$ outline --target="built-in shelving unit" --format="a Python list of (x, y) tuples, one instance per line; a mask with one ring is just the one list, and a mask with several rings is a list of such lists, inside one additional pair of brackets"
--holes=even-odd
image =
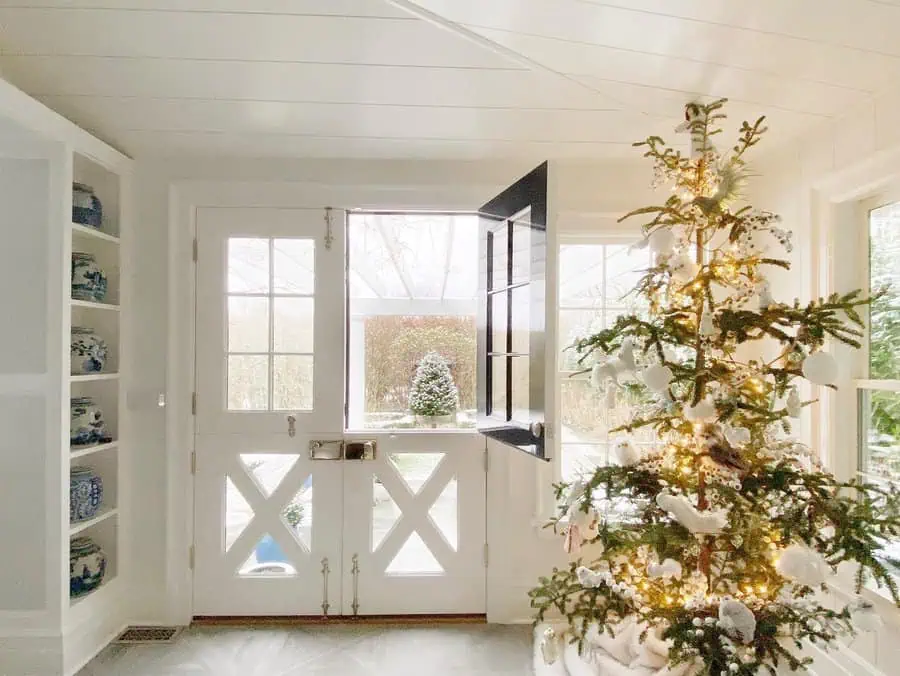
[(91, 254), (107, 279), (107, 292), (103, 299), (96, 302), (72, 298), (70, 289), (68, 304), (70, 327), (83, 327), (93, 330), (108, 346), (108, 357), (101, 372), (68, 375), (67, 382), (70, 399), (90, 397), (102, 413), (108, 435), (113, 441), (85, 446), (69, 445), (62, 452), (70, 468), (88, 468), (102, 479), (103, 499), (100, 509), (93, 518), (68, 525), (68, 538), (86, 537), (100, 546), (107, 558), (106, 575), (102, 585), (89, 594), (68, 600), (70, 609), (78, 608), (78, 617), (106, 612), (105, 604), (116, 601), (108, 592), (121, 570), (122, 548), (122, 520), (121, 499), (123, 495), (123, 447), (120, 441), (124, 397), (121, 378), (123, 297), (121, 285), (122, 273), (122, 254), (120, 224), (121, 177), (90, 158), (75, 153), (73, 160), (73, 181), (91, 187), (102, 205), (103, 216), (100, 228), (71, 222), (68, 229), (71, 252)]

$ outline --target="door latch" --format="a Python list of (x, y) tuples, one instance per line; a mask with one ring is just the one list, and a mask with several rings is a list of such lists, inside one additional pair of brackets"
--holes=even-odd
[(288, 436), (292, 438), (296, 436), (296, 416), (292, 414), (288, 414), (286, 417), (288, 428)]

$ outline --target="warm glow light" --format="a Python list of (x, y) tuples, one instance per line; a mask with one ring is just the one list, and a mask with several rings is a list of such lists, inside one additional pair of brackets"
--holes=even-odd
[(762, 594), (766, 594), (768, 590), (767, 586), (765, 585), (760, 585), (757, 589), (758, 593)]

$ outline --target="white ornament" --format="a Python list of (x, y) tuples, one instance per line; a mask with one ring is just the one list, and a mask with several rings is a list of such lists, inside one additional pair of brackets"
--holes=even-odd
[(536, 633), (540, 636), (539, 643), (542, 659), (545, 665), (551, 665), (557, 662), (561, 656), (562, 648), (562, 643), (561, 638), (552, 627), (546, 626), (543, 630), (539, 629)]
[(684, 495), (673, 495), (664, 491), (657, 495), (656, 501), (658, 506), (671, 514), (676, 520), (694, 534), (717, 534), (727, 525), (727, 510), (715, 510), (699, 511)]
[(686, 253), (681, 253), (676, 256), (669, 262), (668, 266), (674, 279), (685, 283), (691, 281), (695, 277), (699, 270), (698, 266)]
[(671, 579), (669, 578), (681, 579), (682, 575), (682, 567), (679, 562), (669, 558), (658, 564), (650, 564), (647, 569), (648, 573), (651, 578), (656, 578)]
[(662, 227), (654, 231), (648, 238), (649, 246), (652, 252), (656, 254), (662, 254), (666, 255), (671, 253), (675, 247), (676, 237), (670, 228), (666, 227)]
[(708, 397), (700, 401), (695, 405), (686, 407), (684, 413), (686, 419), (692, 422), (700, 423), (701, 422), (709, 422), (716, 419), (716, 409), (713, 401)]
[(626, 337), (622, 343), (618, 355), (618, 362), (623, 366), (623, 370), (634, 371), (636, 367), (634, 355), (634, 340), (630, 337)]
[(586, 486), (583, 480), (577, 478), (570, 486), (563, 504), (567, 507), (570, 507), (584, 495)]
[(670, 367), (659, 364), (654, 364), (644, 369), (641, 373), (641, 377), (648, 388), (653, 392), (662, 392), (666, 390), (673, 378), (673, 373)]
[(830, 568), (822, 555), (817, 551), (803, 544), (792, 544), (782, 552), (775, 566), (779, 574), (804, 586), (815, 587), (825, 582), (831, 572)]
[(613, 382), (617, 382), (617, 372), (612, 362), (599, 363), (594, 365), (591, 372), (590, 382), (592, 386), (597, 389), (602, 389), (610, 378)]
[(742, 427), (725, 426), (724, 433), (727, 441), (733, 446), (743, 446), (747, 444), (751, 441), (751, 433), (749, 429)]
[(595, 588), (599, 587), (609, 579), (609, 573), (603, 572), (596, 572), (584, 566), (581, 566), (576, 569), (576, 575), (580, 584), (584, 587), (589, 588)]
[(585, 543), (596, 538), (599, 533), (600, 517), (596, 510), (590, 507), (585, 512), (578, 503), (570, 505), (566, 515), (568, 522), (564, 544), (564, 550), (568, 553), (579, 553)]
[(799, 393), (796, 387), (792, 387), (786, 401), (786, 410), (789, 416), (793, 418), (799, 418), (802, 410), (802, 404)]
[(811, 382), (818, 385), (829, 385), (834, 383), (838, 376), (838, 366), (836, 361), (833, 356), (826, 352), (819, 351), (811, 354), (803, 360), (802, 371), (803, 375)]
[(616, 440), (613, 445), (613, 451), (621, 466), (632, 466), (640, 462), (642, 456), (641, 452), (633, 443), (630, 439), (622, 437)]
[(755, 636), (756, 622), (754, 614), (745, 604), (733, 599), (726, 599), (719, 604), (719, 625), (726, 633), (746, 644), (751, 642)]
[(712, 336), (716, 334), (716, 330), (711, 312), (708, 311), (703, 313), (700, 323), (699, 330), (700, 335), (706, 337)]

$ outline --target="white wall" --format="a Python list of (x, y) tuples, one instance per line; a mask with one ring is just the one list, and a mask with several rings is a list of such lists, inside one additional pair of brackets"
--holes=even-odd
[[(796, 296), (805, 299), (835, 290), (846, 291), (859, 286), (854, 269), (859, 226), (857, 202), (900, 179), (900, 125), (896, 123), (900, 97), (900, 90), (885, 93), (859, 106), (846, 116), (813, 131), (797, 142), (767, 154), (764, 160), (751, 168), (756, 175), (750, 192), (755, 206), (781, 213), (786, 227), (793, 229), (797, 248), (793, 257), (794, 270), (779, 277), (775, 289), (778, 300), (789, 301)], [(855, 425), (828, 424), (856, 408), (855, 395), (848, 382), (854, 371), (850, 350), (834, 347), (842, 367), (842, 386), (834, 396), (821, 391), (810, 394), (822, 397), (822, 404), (814, 406), (803, 422), (803, 435), (819, 449), (823, 457), (840, 477), (848, 477), (854, 469), (856, 450)], [(869, 673), (896, 673), (900, 658), (900, 611), (879, 597), (873, 597), (881, 610), (886, 626), (876, 635), (862, 635), (852, 643), (849, 658), (866, 660), (851, 671), (863, 668)], [(845, 589), (851, 586), (842, 580), (839, 584)]]
[[(141, 309), (129, 363), (136, 387), (128, 392), (134, 442), (134, 512), (136, 538), (132, 564), (135, 568), (135, 621), (185, 622), (185, 573), (187, 558), (181, 537), (192, 516), (181, 494), (170, 496), (174, 477), (184, 477), (189, 469), (182, 449), (167, 448), (166, 418), (181, 428), (190, 421), (183, 402), (172, 401), (165, 410), (156, 406), (157, 394), (167, 390), (167, 374), (184, 377), (167, 348), (171, 302), (179, 298), (178, 288), (191, 273), (189, 266), (177, 272), (175, 286), (169, 289), (169, 222), (178, 219), (179, 197), (225, 187), (234, 203), (281, 205), (304, 200), (314, 207), (473, 209), (532, 168), (528, 163), (375, 161), (197, 161), (136, 163), (137, 228), (133, 239), (133, 304)], [(537, 461), (505, 448), (492, 448), (490, 535), (492, 542), (490, 615), (498, 621), (525, 620), (529, 616), (526, 592), (540, 575), (562, 560), (558, 541), (543, 540), (534, 521), (537, 511)], [(563, 227), (574, 231), (609, 226), (612, 215), (646, 203), (650, 172), (645, 163), (617, 165), (569, 163), (558, 166), (559, 201)], [(169, 499), (181, 506), (167, 514)]]

